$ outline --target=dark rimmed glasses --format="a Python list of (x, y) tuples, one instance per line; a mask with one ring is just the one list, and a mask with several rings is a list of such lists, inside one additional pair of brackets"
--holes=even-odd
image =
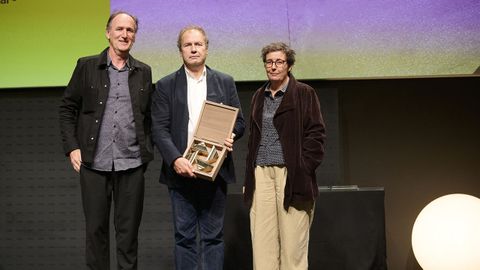
[(270, 68), (275, 64), (276, 67), (279, 68), (283, 67), (287, 62), (287, 61), (280, 59), (278, 59), (274, 61), (272, 60), (268, 60), (264, 62), (265, 67)]

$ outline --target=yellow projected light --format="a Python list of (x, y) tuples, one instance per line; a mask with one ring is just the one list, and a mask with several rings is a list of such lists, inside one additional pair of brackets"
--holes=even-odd
[(418, 262), (424, 270), (480, 270), (480, 199), (473, 196), (462, 194), (449, 194), (436, 199), (427, 205), (420, 213), (415, 222), (412, 233), (412, 243), (413, 251)]
[(110, 12), (108, 0), (85, 0), (81, 1), (65, 0), (14, 0), (4, 4), (0, 4), (0, 12), (2, 35), (2, 39), (0, 43), (0, 56), (2, 67), (0, 74), (0, 88), (40, 87), (49, 86), (63, 86), (67, 84), (79, 57), (96, 54), (108, 46), (105, 36), (105, 25)]

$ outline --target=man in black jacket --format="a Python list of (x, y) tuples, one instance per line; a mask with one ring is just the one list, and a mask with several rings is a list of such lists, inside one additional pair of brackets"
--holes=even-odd
[(59, 112), (61, 133), (65, 154), (69, 157), (74, 170), (79, 172), (86, 225), (86, 261), (88, 269), (110, 269), (109, 254), (109, 217), (112, 198), (114, 203), (114, 223), (116, 231), (116, 251), (119, 269), (137, 269), (138, 231), (142, 215), (144, 192), (144, 172), (149, 161), (153, 160), (153, 148), (151, 140), (151, 126), (150, 107), (152, 87), (151, 70), (149, 66), (133, 58), (129, 53), (134, 42), (138, 26), (137, 18), (123, 11), (112, 14), (107, 22), (106, 35), (110, 46), (98, 55), (80, 58), (64, 94)]
[(177, 270), (199, 269), (198, 262), (206, 270), (223, 270), (224, 252), (224, 242), (223, 238), (224, 218), (226, 204), (227, 184), (235, 182), (235, 173), (232, 155), (234, 141), (242, 137), (245, 127), (243, 116), (240, 110), (236, 120), (231, 138), (225, 138), (224, 144), (229, 152), (214, 182), (196, 179), (192, 166), (188, 160), (182, 156), (192, 138), (200, 116), (203, 103), (206, 100), (235, 107), (240, 109), (240, 103), (233, 78), (228, 75), (207, 67), (205, 63), (208, 52), (208, 39), (204, 29), (198, 26), (188, 26), (181, 30), (179, 34), (177, 44), (183, 63), (179, 70), (165, 77), (158, 81), (152, 99), (152, 132), (155, 144), (159, 150), (163, 160), (160, 182), (167, 185), (172, 205), (175, 241), (175, 264)]

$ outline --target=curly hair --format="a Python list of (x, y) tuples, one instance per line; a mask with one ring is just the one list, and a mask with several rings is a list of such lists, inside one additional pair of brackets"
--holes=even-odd
[(261, 52), (261, 56), (264, 63), (266, 62), (266, 55), (269, 53), (279, 51), (284, 52), (287, 58), (286, 60), (289, 67), (293, 66), (295, 62), (295, 51), (292, 49), (286, 44), (282, 42), (275, 42), (269, 44), (262, 48)]

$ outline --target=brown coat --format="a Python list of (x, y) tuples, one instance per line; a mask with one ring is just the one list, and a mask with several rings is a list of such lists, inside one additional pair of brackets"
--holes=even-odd
[[(312, 201), (318, 196), (318, 187), (316, 182), (315, 169), (321, 164), (324, 154), (325, 127), (318, 98), (313, 88), (306, 84), (296, 81), (294, 77), (290, 74), (290, 80), (285, 94), (281, 103), (274, 116), (273, 123), (279, 135), (287, 171), (287, 177), (285, 191), (284, 208), (287, 209), (296, 202), (307, 201)], [(246, 162), (245, 187), (244, 201), (251, 207), (255, 185), (254, 173), (256, 158), (261, 138), (263, 111), (266, 84), (255, 92), (251, 104), (251, 113), (249, 125), (250, 133), (248, 144), (248, 152)]]

